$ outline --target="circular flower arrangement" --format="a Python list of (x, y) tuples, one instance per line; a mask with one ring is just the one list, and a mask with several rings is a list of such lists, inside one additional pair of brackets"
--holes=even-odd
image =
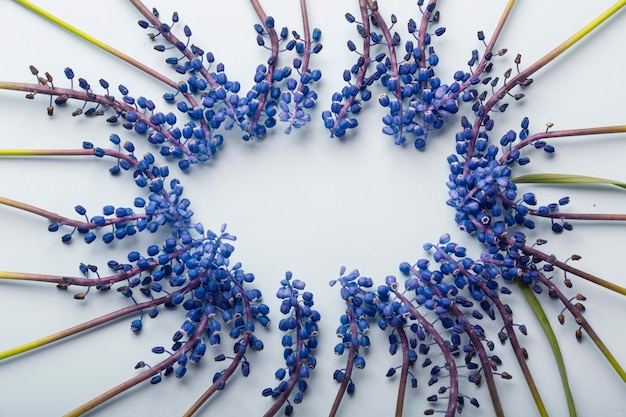
[[(412, 5), (361, 0), (339, 7), (329, 2), (215, 5), (163, 2), (150, 9), (139, 0), (87, 12), (82, 2), (45, 5), (48, 12), (24, 0), (5, 8), (14, 21), (8, 26), (29, 43), (12, 41), (5, 27), (12, 62), (0, 74), (0, 89), (23, 92), (34, 104), (3, 90), (3, 119), (11, 134), (2, 143), (4, 254), (0, 279), (4, 335), (0, 353), (5, 396), (0, 406), (14, 415), (204, 415), (212, 412), (263, 415), (431, 414), (506, 415), (617, 415), (625, 411), (620, 322), (624, 284), (616, 274), (622, 245), (619, 183), (620, 143), (626, 131), (616, 98), (624, 94), (615, 46), (624, 35), (621, 10), (626, 3), (602, 4), (498, 1), (453, 3), (421, 0)], [(147, 38), (129, 36), (125, 27), (136, 22)]]

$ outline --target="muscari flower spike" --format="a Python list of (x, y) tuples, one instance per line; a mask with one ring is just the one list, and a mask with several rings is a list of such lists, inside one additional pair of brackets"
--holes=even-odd
[[(363, 40), (362, 50), (358, 53), (356, 44), (352, 41), (347, 42), (348, 50), (359, 54), (357, 62), (352, 68), (344, 71), (343, 78), (348, 85), (333, 95), (331, 109), (322, 113), (325, 125), (331, 132), (331, 136), (341, 137), (345, 135), (347, 130), (357, 127), (356, 115), (361, 111), (361, 103), (369, 101), (372, 96), (370, 86), (379, 81), (385, 92), (380, 95), (378, 101), (381, 106), (389, 109), (389, 113), (383, 117), (383, 133), (392, 136), (397, 146), (406, 143), (408, 135), (413, 137), (415, 148), (424, 149), (429, 129), (438, 129), (442, 127), (446, 117), (458, 111), (456, 96), (462, 87), (458, 79), (450, 85), (444, 84), (435, 75), (434, 68), (440, 61), (431, 43), (431, 36), (441, 36), (446, 32), (444, 27), (437, 27), (432, 34), (427, 31), (428, 26), (439, 21), (439, 12), (435, 12), (435, 2), (430, 2), (426, 8), (421, 10), (423, 15), (419, 30), (413, 18), (409, 20), (407, 28), (417, 45), (411, 40), (406, 41), (404, 47), (405, 55), (400, 59), (397, 48), (401, 45), (400, 35), (392, 30), (397, 21), (395, 15), (391, 15), (391, 25), (388, 25), (376, 7), (372, 7), (368, 4), (361, 4), (361, 22), (348, 12), (345, 17), (347, 21), (356, 25), (357, 31)], [(371, 48), (380, 48), (384, 51), (374, 56)], [(373, 25), (379, 29), (380, 33), (373, 30)], [(423, 2), (418, 2), (420, 10)], [(368, 72), (372, 66), (374, 71)]]
[[(208, 137), (218, 128), (230, 130), (237, 126), (242, 130), (244, 140), (265, 137), (267, 130), (277, 125), (277, 118), (288, 124), (286, 134), (294, 127), (300, 128), (311, 119), (306, 110), (314, 106), (318, 94), (309, 87), (311, 83), (321, 78), (321, 71), (308, 68), (311, 55), (322, 51), (321, 32), (317, 27), (311, 35), (308, 31), (308, 16), (303, 2), (303, 19), (306, 31), (302, 37), (295, 31), (290, 34), (286, 26), (277, 33), (273, 17), (265, 15), (259, 5), (255, 8), (263, 24), (254, 25), (258, 46), (266, 48), (271, 52), (267, 62), (257, 66), (254, 77), (254, 85), (245, 94), (241, 94), (241, 83), (228, 79), (223, 62), (215, 64), (214, 55), (193, 44), (190, 45), (191, 29), (185, 25), (183, 32), (187, 42), (183, 42), (171, 32), (176, 22), (171, 25), (164, 24), (158, 20), (157, 14), (141, 10), (147, 19), (139, 22), (141, 28), (157, 30), (150, 35), (152, 39), (162, 38), (169, 46), (162, 44), (154, 46), (158, 52), (176, 51), (178, 55), (167, 57), (166, 62), (174, 67), (177, 73), (188, 76), (186, 83), (179, 83), (176, 92), (164, 95), (165, 100), (177, 104), (178, 110), (189, 115), (191, 119), (203, 127), (196, 132)], [(292, 77), (292, 67), (278, 67), (279, 53), (293, 50), (299, 56), (293, 60), (293, 66), (298, 72), (299, 78)], [(222, 141), (222, 135), (215, 135), (215, 140)], [(178, 94), (183, 96), (184, 100), (177, 101)], [(284, 43), (284, 49), (280, 49), (280, 43)]]
[(334, 351), (336, 355), (347, 357), (345, 367), (335, 370), (332, 378), (340, 384), (330, 414), (331, 416), (336, 415), (344, 393), (353, 394), (356, 386), (351, 375), (354, 369), (364, 369), (366, 362), (362, 352), (370, 347), (370, 321), (376, 319), (378, 315), (376, 295), (372, 289), (374, 281), (370, 278), (361, 276), (358, 270), (354, 270), (346, 274), (346, 268), (342, 267), (338, 279), (330, 281), (331, 286), (340, 284), (340, 294), (346, 305), (346, 311), (340, 318), (340, 324), (336, 332), (340, 342), (336, 344)]
[(282, 345), (284, 349), (285, 366), (278, 369), (275, 373), (275, 377), (280, 383), (274, 388), (268, 387), (262, 391), (262, 396), (275, 398), (275, 402), (264, 415), (268, 417), (275, 415), (284, 406), (284, 415), (291, 415), (294, 409), (293, 405), (301, 403), (308, 388), (308, 381), (311, 370), (315, 369), (317, 362), (314, 352), (317, 347), (319, 330), (318, 323), (321, 317), (318, 311), (312, 308), (314, 304), (312, 292), (305, 291), (305, 283), (298, 279), (293, 279), (292, 272), (287, 272), (277, 293), (277, 298), (281, 300), (280, 309), (284, 316), (279, 323), (279, 329), (285, 333), (282, 339)]

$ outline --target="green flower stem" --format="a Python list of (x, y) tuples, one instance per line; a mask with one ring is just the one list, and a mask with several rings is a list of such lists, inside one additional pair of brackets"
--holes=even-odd
[(517, 281), (518, 287), (534, 314), (546, 336), (551, 347), (559, 371), (568, 408), (570, 417), (574, 417), (577, 415), (573, 396), (569, 384), (565, 365), (557, 339), (541, 305), (530, 287)]
[[(23, 156), (27, 157), (48, 156), (95, 156), (95, 149), (0, 149), (0, 157), (6, 157)], [(121, 152), (110, 149), (103, 149), (105, 155), (117, 159), (121, 159), (127, 161), (134, 167), (138, 167), (138, 163), (137, 159)], [(149, 175), (151, 179), (155, 177), (146, 172), (146, 175)], [(2, 82), (0, 82), (0, 90), (2, 87)]]
[(53, 275), (28, 273), (9, 271), (0, 271), (0, 280), (28, 281), (54, 283), (62, 288), (66, 288), (71, 285), (87, 287), (112, 284), (129, 278), (140, 272), (139, 268), (135, 268), (122, 273), (98, 279), (93, 279), (78, 277), (72, 277)]
[(499, 101), (502, 94), (505, 94), (521, 82), (559, 56), (575, 44), (626, 5), (626, 0), (619, 0), (607, 10), (602, 13), (585, 26), (544, 56), (509, 80), (506, 85), (502, 87), (489, 99), (485, 105), (485, 115), (490, 110), (497, 101)]
[(536, 174), (528, 174), (512, 178), (512, 182), (519, 183), (533, 183), (564, 184), (605, 184), (612, 185), (626, 189), (626, 183), (608, 179), (596, 177), (580, 175), (564, 174), (538, 173)]
[[(107, 323), (143, 309), (156, 306), (168, 302), (176, 294), (172, 293), (168, 296), (123, 308), (61, 331), (30, 342), (4, 351), (0, 352), (0, 361), (38, 348), (65, 338), (94, 328), (105, 323)], [(178, 290), (177, 293), (183, 290)]]
[[(528, 77), (541, 68), (560, 55), (575, 44), (626, 5), (626, 0), (619, 0), (614, 4), (573, 35), (540, 59), (516, 76), (511, 78), (510, 83), (514, 85)], [(494, 97), (498, 97), (497, 93)]]
[(17, 3), (23, 6), (29, 10), (84, 40), (122, 60), (132, 65), (169, 86), (174, 89), (177, 89), (177, 83), (131, 57), (101, 41), (75, 27), (43, 9), (26, 0), (13, 0)]

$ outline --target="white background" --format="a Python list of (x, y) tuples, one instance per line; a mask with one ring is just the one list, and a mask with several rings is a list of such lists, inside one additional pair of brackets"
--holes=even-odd
[[(426, 153), (394, 146), (391, 139), (380, 133), (382, 112), (374, 100), (359, 117), (360, 127), (344, 140), (329, 139), (318, 114), (329, 107), (331, 94), (343, 86), (341, 75), (357, 58), (344, 45), (357, 34), (342, 16), (347, 10), (358, 16), (357, 2), (309, 1), (310, 24), (323, 30), (324, 49), (310, 64), (324, 72), (312, 124), (305, 130), (284, 137), (279, 129), (260, 142), (246, 143), (231, 135), (213, 164), (193, 168), (191, 175), (180, 175), (199, 221), (216, 230), (224, 221), (238, 238), (234, 258), (255, 275), (277, 322), (280, 316), (273, 294), (287, 269), (309, 284), (323, 318), (318, 363), (304, 401), (295, 411), (301, 417), (327, 414), (338, 386), (331, 375), (343, 362), (332, 354), (341, 306), (338, 290), (327, 285), (343, 264), (381, 282), (386, 275), (397, 274), (397, 264), (425, 257), (421, 245), (447, 232), (469, 247), (468, 254), (478, 257), (481, 247), (456, 230), (451, 209), (445, 205), (446, 156), (452, 152), (458, 118), (430, 137)], [(164, 312), (154, 321), (146, 320), (140, 336), (129, 332), (130, 317), (88, 333), (0, 363), (0, 416), (58, 416), (133, 375), (136, 361), (158, 362), (150, 347), (168, 344), (183, 318), (181, 311)], [(520, 118), (530, 116), (532, 131), (541, 131), (549, 120), (559, 129), (626, 124), (623, 44), (626, 39), (626, 16), (623, 12), (537, 75), (524, 100), (497, 117), (496, 138), (508, 129), (518, 129)], [(2, 48), (1, 80), (34, 82), (27, 67), (31, 64), (56, 76), (57, 86), (64, 86), (63, 69), (68, 66), (95, 86), (99, 78), (126, 85), (134, 96), (145, 95), (163, 109), (161, 85), (135, 69), (50, 24), (15, 3), (5, 0), (0, 5)], [(106, 204), (130, 206), (137, 190), (126, 177), (111, 179), (107, 172), (110, 160), (17, 158), (0, 161), (1, 195), (71, 216), (77, 203), (94, 215)], [(147, 247), (147, 239), (126, 240), (109, 247), (77, 241), (66, 247), (60, 243), (60, 235), (46, 232), (47, 220), (9, 208), (0, 207), (0, 270), (77, 275), (80, 261), (105, 266), (108, 259), (123, 259), (128, 251)], [(118, 293), (92, 294), (82, 303), (49, 284), (0, 282), (0, 351), (38, 338), (127, 305)], [(78, 148), (84, 139), (106, 147), (110, 133), (116, 132), (148, 151), (143, 139), (101, 121), (71, 117), (71, 107), (57, 110), (53, 118), (46, 117), (47, 100), (26, 101), (21, 93), (0, 91), (1, 148)], [(175, 8), (194, 32), (193, 41), (225, 63), (228, 76), (249, 87), (255, 66), (266, 59), (266, 53), (255, 45), (255, 14), (247, 1), (237, 0), (227, 3), (177, 1)], [(527, 0), (517, 4), (498, 45), (510, 49), (494, 72), (502, 73), (520, 51), (527, 66), (608, 7), (613, 1)], [(555, 319), (562, 307), (544, 297), (540, 297), (562, 344), (579, 415), (626, 416), (625, 386), (589, 339), (576, 343), (572, 321), (561, 327)], [(140, 16), (128, 2), (63, 1), (38, 0), (36, 4), (171, 77), (176, 77), (136, 23)], [(209, 385), (214, 372), (221, 369), (208, 354), (198, 369), (190, 369), (183, 380), (167, 380), (155, 387), (143, 384), (88, 415), (174, 416), (182, 414)], [(464, 69), (472, 48), (482, 48), (475, 35), (479, 28), (490, 34), (506, 1), (440, 1), (441, 23), (448, 31), (434, 43), (440, 57), (437, 73), (446, 81), (456, 69)], [(197, 414), (201, 416), (236, 414), (259, 417), (272, 403), (259, 392), (273, 383), (273, 371), (283, 365), (279, 330), (257, 331), (267, 347), (261, 354), (251, 353), (252, 373), (247, 379), (237, 376)], [(562, 172), (601, 176), (623, 181), (624, 135), (554, 140), (558, 152), (550, 158), (537, 152), (524, 172)], [(576, 266), (625, 286), (621, 253), (626, 242), (621, 224), (576, 224), (574, 232), (558, 236), (542, 233), (552, 243), (546, 250), (563, 259), (576, 252), (584, 257)], [(386, 368), (399, 365), (399, 358), (388, 356), (384, 335), (376, 331), (366, 370), (355, 372), (357, 396), (345, 399), (339, 415), (391, 415), (395, 402), (396, 380), (386, 381)], [(529, 336), (521, 340), (551, 416), (565, 416), (566, 411), (557, 371), (541, 331), (517, 294), (507, 300), (515, 312), (516, 321), (528, 325)], [(621, 363), (626, 364), (623, 303), (618, 295), (574, 278), (575, 290), (588, 296), (586, 316)], [(622, 191), (615, 189), (535, 187), (540, 200), (547, 204), (566, 194), (574, 200), (567, 210), (583, 212), (626, 212)], [(498, 384), (507, 416), (533, 416), (537, 411), (508, 345), (497, 350), (514, 379)], [(266, 13), (275, 17), (277, 25), (302, 30), (296, 1), (266, 1)], [(379, 1), (383, 14), (397, 13), (402, 36), (408, 17), (420, 18), (415, 2)], [(428, 406), (423, 398), (435, 392), (421, 375), (419, 392), (407, 398), (405, 415), (419, 415)], [(466, 410), (467, 415), (492, 416), (486, 387), (464, 386), (463, 393), (480, 398), (481, 409)], [(174, 2), (154, 1), (166, 21)]]

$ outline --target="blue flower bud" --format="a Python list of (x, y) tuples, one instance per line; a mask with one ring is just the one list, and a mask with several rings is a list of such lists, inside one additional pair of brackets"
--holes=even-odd
[(321, 31), (319, 28), (314, 28), (313, 32), (312, 33), (312, 39), (315, 41), (319, 41), (321, 37), (322, 32)]
[(89, 244), (96, 240), (96, 234), (92, 232), (88, 232), (84, 237), (85, 242)]

